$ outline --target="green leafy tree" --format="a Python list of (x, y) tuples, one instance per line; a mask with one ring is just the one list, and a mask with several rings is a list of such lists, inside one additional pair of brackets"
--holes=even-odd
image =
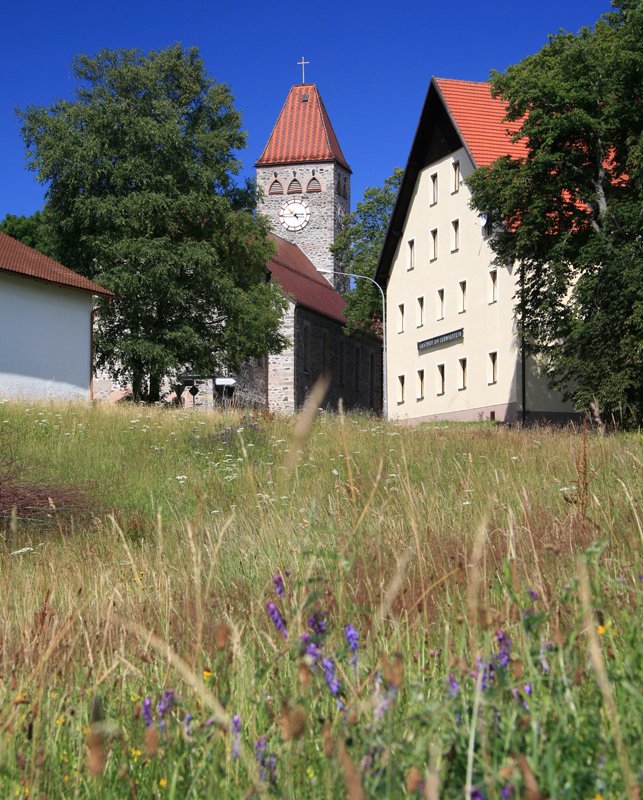
[[(391, 176), (385, 180), (383, 187), (372, 187), (365, 190), (363, 200), (357, 204), (356, 210), (348, 215), (331, 249), (349, 273), (374, 277), (379, 257), (404, 172), (401, 168), (396, 168)], [(367, 281), (356, 280), (354, 286), (346, 295), (347, 304), (345, 313), (348, 333), (359, 331), (372, 333), (381, 331), (382, 302), (381, 296), (376, 287)]]
[(72, 66), (80, 83), (73, 100), (57, 102), (50, 107), (30, 107), (20, 113), (29, 164), (47, 188), (46, 214), (54, 236), (54, 249), (61, 262), (117, 293), (115, 302), (101, 304), (95, 338), (98, 360), (116, 379), (132, 381), (135, 399), (158, 400), (163, 378), (184, 369), (211, 374), (213, 369), (238, 367), (245, 359), (279, 351), (284, 344), (279, 329), (285, 299), (279, 288), (266, 281), (266, 264), (272, 250), (266, 221), (254, 216), (255, 191), (250, 184), (240, 188), (234, 181), (241, 165), (235, 154), (246, 142), (229, 88), (207, 77), (197, 49), (184, 50), (179, 45), (146, 54), (134, 50), (100, 51), (96, 57), (79, 55)]
[(529, 151), (522, 161), (503, 158), (469, 178), (473, 206), (504, 223), (497, 227), (492, 242), (497, 264), (518, 264), (522, 276), (517, 312), (527, 346), (544, 357), (553, 385), (563, 389), (579, 410), (588, 408), (596, 397), (604, 413), (639, 422), (643, 417), (643, 208), (642, 198), (643, 142), (643, 49), (643, 6), (639, 0), (613, 3), (614, 10), (602, 16), (593, 29), (584, 28), (576, 35), (564, 32), (554, 35), (541, 51), (491, 78), (493, 93), (508, 102), (508, 120), (522, 121), (521, 132)]
[(0, 230), (15, 239), (49, 256), (55, 256), (54, 247), (51, 234), (45, 222), (43, 213), (38, 211), (30, 216), (19, 216), (11, 214), (7, 214), (0, 224)]

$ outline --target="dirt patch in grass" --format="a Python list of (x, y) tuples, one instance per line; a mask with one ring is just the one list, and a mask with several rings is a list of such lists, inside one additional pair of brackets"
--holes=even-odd
[(32, 520), (40, 522), (49, 520), (53, 521), (55, 516), (86, 515), (92, 514), (91, 503), (85, 490), (72, 486), (49, 486), (39, 483), (13, 479), (7, 480), (0, 479), (0, 520), (17, 516), (21, 521)]

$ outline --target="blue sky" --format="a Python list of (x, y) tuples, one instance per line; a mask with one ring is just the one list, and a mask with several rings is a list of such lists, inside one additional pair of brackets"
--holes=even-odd
[(42, 207), (45, 192), (25, 166), (24, 150), (14, 109), (31, 105), (48, 105), (58, 98), (71, 96), (75, 86), (71, 68), (72, 57), (81, 52), (92, 54), (103, 48), (159, 49), (176, 42), (199, 47), (209, 75), (230, 85), (248, 135), (248, 147), (242, 154), (245, 174), (253, 174), (253, 164), (260, 154), (291, 85), (301, 81), (301, 68), (296, 65), (303, 54), (310, 63), (305, 77), (318, 85), (347, 159), (353, 170), (352, 201), (354, 206), (367, 186), (380, 185), (395, 167), (405, 162), (431, 75), (485, 81), (491, 68), (502, 70), (541, 48), (549, 34), (562, 28), (575, 32), (609, 10), (609, 0), (540, 0), (536, 3), (505, 0), (439, 2), (416, 0), (392, 2), (287, 0), (268, 2), (217, 0), (109, 0), (39, 0), (6, 4), (3, 10), (0, 42), (0, 220), (8, 213), (29, 214)]

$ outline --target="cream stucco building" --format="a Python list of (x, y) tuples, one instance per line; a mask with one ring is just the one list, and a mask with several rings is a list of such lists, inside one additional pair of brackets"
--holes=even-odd
[(487, 165), (502, 155), (523, 156), (524, 144), (512, 141), (504, 121), (504, 104), (491, 97), (489, 84), (433, 78), (429, 88), (376, 274), (387, 295), (387, 353), (389, 417), (400, 421), (419, 422), (437, 419), (519, 421), (566, 418), (572, 410), (557, 393), (550, 391), (533, 358), (524, 358), (513, 312), (519, 296), (519, 271), (514, 265), (495, 267), (489, 241), (492, 231), (492, 221), (471, 209), (467, 178), (477, 167)]

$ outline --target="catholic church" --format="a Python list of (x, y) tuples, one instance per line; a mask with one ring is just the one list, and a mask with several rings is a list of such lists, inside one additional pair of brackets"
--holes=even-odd
[(269, 356), (246, 366), (236, 377), (235, 400), (240, 404), (267, 408), (275, 412), (293, 413), (301, 406), (318, 377), (324, 373), (330, 375), (331, 383), (325, 404), (335, 409), (341, 397), (345, 409), (360, 408), (380, 412), (382, 407), (382, 345), (376, 337), (345, 335), (344, 300), (340, 292), (348, 286), (341, 266), (330, 250), (344, 216), (350, 211), (350, 180), (352, 174), (316, 85), (303, 83), (291, 88), (268, 140), (256, 164), (256, 179), (259, 196), (258, 211), (270, 219), (275, 253), (267, 265), (269, 278), (280, 285), (289, 300), (282, 324), (282, 332), (290, 344), (279, 354)]

